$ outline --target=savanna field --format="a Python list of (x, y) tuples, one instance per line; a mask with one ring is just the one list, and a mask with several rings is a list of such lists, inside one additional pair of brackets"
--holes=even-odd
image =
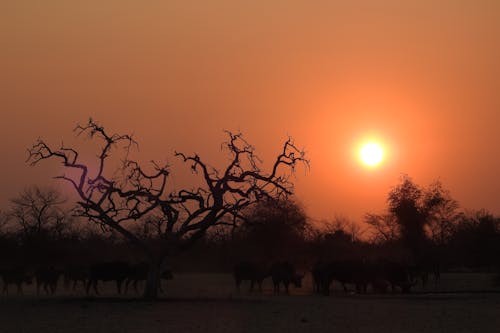
[(42, 292), (37, 298), (34, 286), (25, 286), (23, 295), (17, 295), (14, 288), (0, 299), (1, 332), (173, 332), (406, 332), (498, 332), (500, 325), (500, 288), (494, 284), (496, 274), (476, 273), (444, 273), (438, 285), (431, 283), (425, 289), (417, 285), (412, 294), (406, 295), (400, 293), (374, 294), (370, 292), (364, 295), (344, 292), (339, 284), (333, 284), (331, 296), (314, 295), (310, 275), (306, 275), (302, 289), (292, 288), (289, 295), (274, 296), (270, 281), (265, 280), (262, 293), (248, 293), (248, 284), (243, 284), (240, 293), (236, 291), (231, 274), (178, 273), (173, 280), (163, 282), (164, 293), (157, 302), (144, 301), (132, 289), (125, 295), (117, 295), (114, 283), (100, 283), (100, 296), (87, 296), (81, 286), (75, 291), (65, 290), (61, 283), (55, 296), (47, 296)]
[(365, 332), (369, 333), (500, 332), (500, 0), (187, 0), (90, 0), (80, 1), (0, 0), (0, 333), (251, 333)]

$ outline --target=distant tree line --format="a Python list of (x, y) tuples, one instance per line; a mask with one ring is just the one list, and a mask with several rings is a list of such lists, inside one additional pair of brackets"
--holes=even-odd
[[(382, 259), (417, 264), (421, 262), (438, 262), (441, 270), (462, 269), (477, 271), (497, 271), (500, 267), (500, 218), (484, 210), (464, 211), (439, 182), (425, 188), (417, 185), (406, 175), (389, 193), (387, 211), (379, 214), (369, 213), (361, 225), (339, 216), (330, 221), (311, 222), (300, 204), (289, 198), (278, 200), (268, 198), (244, 210), (241, 215), (245, 222), (237, 225), (224, 224), (212, 229), (187, 249), (171, 257), (168, 264), (176, 270), (191, 271), (230, 271), (234, 264), (243, 259), (270, 263), (281, 260), (291, 260), (304, 269), (308, 269), (316, 261), (347, 260), (377, 260)], [(35, 267), (44, 263), (60, 265), (75, 264), (87, 265), (97, 261), (123, 259), (136, 262), (144, 260), (143, 255), (117, 232), (97, 224), (84, 223), (68, 206), (66, 201), (57, 190), (32, 186), (10, 200), (10, 208), (0, 213), (0, 264), (5, 266), (21, 264)], [(162, 218), (151, 216), (136, 223), (133, 230), (143, 242), (154, 247), (161, 235), (157, 230)]]
[(258, 261), (271, 262), (282, 259), (293, 261), (304, 269), (309, 269), (317, 261), (367, 260), (371, 261), (386, 260), (414, 265), (439, 265), (440, 270), (498, 271), (500, 267), (500, 218), (483, 209), (479, 210), (465, 211), (439, 181), (427, 187), (418, 186), (409, 176), (404, 175), (398, 184), (392, 188), (388, 194), (386, 211), (381, 213), (367, 213), (362, 223), (357, 223), (341, 216), (337, 216), (330, 221), (310, 221), (300, 204), (290, 199), (282, 201), (271, 200), (262, 202), (246, 211), (247, 223), (237, 228), (220, 230), (216, 238), (212, 233), (205, 243), (219, 244), (221, 250), (216, 258), (232, 257), (226, 261), (231, 263), (243, 258)]

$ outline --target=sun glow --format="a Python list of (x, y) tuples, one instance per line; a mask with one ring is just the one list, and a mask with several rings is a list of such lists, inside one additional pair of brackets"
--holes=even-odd
[(372, 142), (364, 144), (361, 148), (359, 153), (361, 161), (366, 165), (370, 167), (374, 167), (378, 165), (382, 162), (384, 156), (384, 152), (382, 148), (379, 144)]

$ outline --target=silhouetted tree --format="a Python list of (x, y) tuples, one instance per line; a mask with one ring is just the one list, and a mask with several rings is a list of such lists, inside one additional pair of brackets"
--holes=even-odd
[(344, 216), (338, 215), (340, 216), (335, 216), (335, 218), (331, 220), (325, 220), (320, 222), (320, 230), (318, 230), (322, 235), (345, 234), (350, 240), (352, 242), (360, 240), (364, 232), (359, 224), (358, 224)]
[[(194, 242), (204, 236), (209, 228), (220, 225), (234, 225), (240, 220), (242, 210), (264, 198), (285, 196), (291, 194), (293, 190), (292, 184), (283, 172), (283, 168), (293, 171), (298, 163), (307, 163), (303, 152), (297, 148), (290, 138), (286, 141), (268, 173), (264, 172), (260, 169), (260, 161), (255, 154), (254, 149), (241, 135), (227, 132), (228, 140), (223, 146), (230, 156), (227, 166), (221, 170), (211, 167), (197, 154), (192, 155), (176, 152), (176, 156), (189, 165), (193, 173), (200, 176), (202, 185), (194, 189), (168, 190), (169, 166), (152, 162), (152, 169), (145, 168), (129, 156), (130, 148), (136, 144), (132, 136), (127, 134), (110, 134), (101, 126), (91, 119), (83, 126), (78, 125), (75, 131), (79, 134), (87, 134), (92, 139), (97, 139), (102, 142), (96, 163), (85, 164), (80, 158), (78, 150), (63, 146), (55, 150), (44, 141), (39, 139), (29, 151), (31, 164), (34, 165), (46, 159), (61, 161), (64, 167), (73, 172), (56, 177), (69, 183), (79, 198), (77, 214), (101, 225), (116, 231), (142, 251), (151, 263), (144, 295), (147, 298), (157, 298), (160, 267), (167, 256), (177, 250), (189, 247)], [(145, 241), (132, 231), (131, 225), (151, 215), (161, 216), (161, 238), (154, 244)], [(114, 162), (110, 157), (115, 147), (124, 147), (126, 152), (122, 168), (108, 168)]]
[(441, 184), (437, 183), (435, 186), (441, 197), (441, 202), (433, 208), (433, 212), (427, 224), (427, 229), (433, 243), (443, 248), (450, 240), (453, 235), (460, 220), (464, 219), (464, 214), (460, 207), (459, 203), (451, 197), (449, 191), (443, 189)]
[(364, 222), (370, 226), (372, 234), (371, 239), (372, 242), (380, 244), (386, 242), (394, 242), (400, 238), (400, 226), (396, 218), (391, 214), (377, 214), (369, 213), (365, 215)]
[(360, 226), (354, 222), (343, 216), (337, 216), (331, 220), (325, 220), (316, 225), (313, 238), (310, 243), (310, 247), (312, 251), (312, 257), (309, 262), (328, 262), (332, 260), (344, 260), (359, 259), (363, 257), (361, 236), (363, 232)]
[(400, 183), (389, 192), (388, 199), (389, 212), (395, 219), (399, 226), (401, 241), (412, 251), (414, 255), (418, 255), (425, 246), (427, 237), (426, 236), (425, 227), (430, 221), (437, 208), (445, 202), (444, 197), (443, 188), (439, 182), (434, 183), (429, 188), (424, 189), (415, 184), (411, 178), (404, 174)]
[(11, 200), (11, 207), (7, 214), (10, 220), (15, 223), (14, 229), (20, 228), (23, 237), (47, 236), (52, 233), (55, 236), (61, 236), (64, 228), (68, 227), (67, 219), (69, 215), (64, 210), (62, 205), (65, 201), (57, 190), (49, 188), (41, 188), (37, 186), (33, 186), (24, 190), (17, 196)]
[(460, 260), (467, 266), (478, 268), (489, 268), (500, 265), (500, 261), (497, 256), (500, 252), (500, 218), (496, 217), (486, 210), (479, 210), (465, 213), (456, 226), (455, 231), (450, 241), (452, 249), (456, 258)]

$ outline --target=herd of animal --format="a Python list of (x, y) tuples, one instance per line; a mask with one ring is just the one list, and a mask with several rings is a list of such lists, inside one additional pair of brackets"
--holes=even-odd
[[(352, 285), (357, 293), (367, 293), (370, 286), (373, 292), (384, 293), (391, 287), (393, 292), (398, 291), (408, 293), (420, 280), (425, 287), (431, 273), (434, 277), (435, 284), (440, 279), (439, 268), (422, 265), (409, 265), (390, 261), (370, 262), (359, 260), (346, 260), (344, 261), (318, 262), (310, 270), (312, 278), (314, 291), (321, 294), (329, 295), (333, 281), (339, 282), (343, 287), (344, 291), (349, 292), (348, 285)], [(274, 263), (270, 267), (254, 262), (247, 261), (235, 265), (233, 273), (237, 290), (239, 290), (242, 281), (250, 281), (250, 293), (254, 290), (256, 284), (261, 292), (264, 279), (271, 277), (275, 294), (279, 294), (281, 284), (288, 295), (290, 283), (296, 287), (301, 287), (304, 274), (299, 274), (291, 263), (287, 262)]]
[[(439, 270), (417, 265), (409, 265), (393, 262), (346, 261), (317, 262), (310, 270), (314, 291), (320, 294), (329, 295), (333, 281), (339, 282), (346, 292), (350, 292), (348, 285), (354, 286), (354, 290), (358, 293), (366, 293), (369, 289), (377, 293), (386, 293), (391, 286), (392, 291), (410, 292), (411, 288), (420, 280), (425, 287), (430, 274), (433, 274), (435, 283), (439, 280)], [(0, 270), (0, 274), (3, 285), (3, 294), (8, 294), (9, 285), (16, 285), (18, 293), (22, 293), (22, 284), (32, 284), (35, 280), (37, 295), (41, 289), (47, 294), (55, 294), (59, 280), (63, 279), (66, 289), (76, 290), (80, 284), (87, 294), (94, 293), (99, 294), (98, 285), (99, 281), (115, 281), (117, 290), (120, 295), (124, 284), (126, 294), (131, 284), (137, 294), (139, 282), (147, 280), (149, 265), (143, 262), (134, 264), (120, 261), (93, 264), (86, 268), (74, 266), (69, 266), (62, 269), (51, 266), (38, 267), (33, 273), (21, 267)], [(286, 261), (276, 262), (271, 265), (264, 265), (258, 262), (250, 261), (243, 261), (234, 265), (233, 275), (238, 292), (243, 281), (248, 281), (250, 286), (249, 291), (253, 292), (256, 285), (261, 292), (263, 281), (269, 277), (272, 281), (274, 294), (279, 294), (281, 285), (287, 295), (291, 285), (300, 289), (305, 274), (298, 273), (294, 265)], [(168, 280), (173, 278), (171, 270), (165, 269), (160, 274), (160, 279)], [(163, 292), (159, 283), (159, 291)]]
[[(122, 294), (122, 285), (125, 284), (125, 294), (128, 290), (131, 283), (136, 293), (138, 292), (138, 283), (147, 279), (149, 267), (147, 263), (143, 262), (134, 264), (118, 261), (92, 264), (88, 267), (73, 266), (69, 266), (62, 268), (58, 268), (54, 266), (40, 266), (33, 273), (22, 267), (9, 268), (0, 270), (0, 274), (3, 285), (2, 293), (7, 294), (9, 289), (9, 285), (13, 285), (17, 286), (17, 293), (23, 293), (22, 288), (23, 284), (31, 284), (36, 283), (37, 294), (39, 294), (41, 289), (47, 294), (55, 294), (59, 280), (63, 279), (66, 289), (76, 290), (80, 283), (88, 295), (92, 291), (99, 295), (98, 286), (98, 281), (115, 281), (118, 293)], [(168, 280), (173, 278), (171, 271), (167, 269), (160, 272), (160, 278)], [(159, 290), (162, 291), (160, 282)]]
[(293, 265), (288, 262), (279, 262), (275, 263), (268, 269), (254, 262), (247, 261), (236, 264), (234, 268), (234, 272), (233, 272), (237, 290), (240, 290), (241, 281), (250, 281), (250, 291), (252, 291), (256, 283), (262, 292), (262, 284), (265, 278), (270, 277), (272, 278), (273, 286), (273, 290), (275, 294), (279, 294), (281, 284), (283, 285), (287, 294), (289, 293), (289, 287), (291, 283), (296, 287), (300, 288), (302, 285), (302, 281), (304, 274), (297, 273)]
[(334, 280), (339, 282), (343, 287), (344, 291), (349, 292), (347, 284), (353, 285), (357, 293), (366, 293), (370, 285), (373, 292), (382, 293), (386, 293), (390, 287), (393, 291), (399, 290), (404, 293), (409, 293), (412, 287), (421, 281), (424, 288), (429, 278), (429, 274), (433, 274), (435, 284), (440, 279), (439, 270), (425, 265), (411, 265), (388, 261), (371, 262), (363, 261), (335, 261), (327, 263), (317, 263), (312, 270), (313, 279), (316, 292), (328, 295), (330, 290), (330, 286)]

